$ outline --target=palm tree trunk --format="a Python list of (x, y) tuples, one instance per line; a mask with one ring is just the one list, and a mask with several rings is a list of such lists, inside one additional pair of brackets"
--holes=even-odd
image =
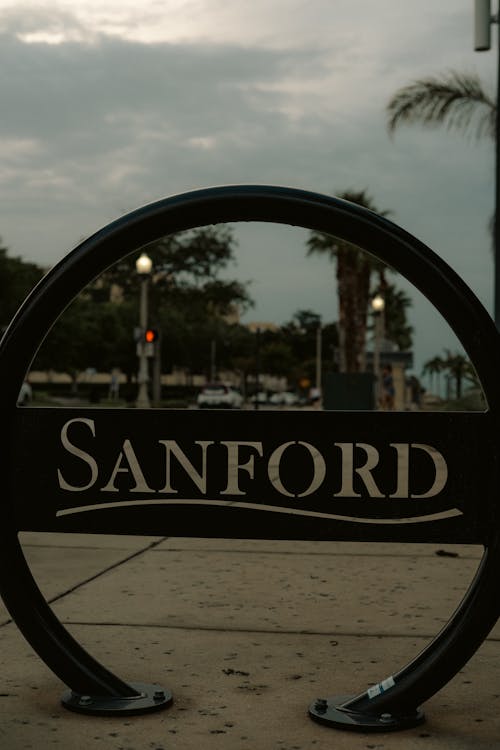
[(340, 353), (339, 368), (341, 372), (356, 373), (364, 370), (365, 362), (366, 314), (369, 297), (370, 278), (371, 270), (369, 263), (363, 259), (360, 252), (351, 248), (339, 248), (337, 255), (337, 278), (339, 305), (339, 343)]

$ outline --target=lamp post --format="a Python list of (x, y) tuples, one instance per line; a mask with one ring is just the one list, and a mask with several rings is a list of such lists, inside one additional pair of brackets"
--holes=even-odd
[(259, 409), (260, 376), (261, 361), (260, 356), (260, 342), (261, 330), (258, 326), (255, 331), (255, 369), (256, 373), (255, 378), (255, 385), (256, 389), (254, 407), (255, 411)]
[[(496, 101), (497, 107), (495, 133), (495, 201), (494, 232), (494, 318), (496, 325), (500, 330), (500, 123), (498, 113), (498, 107), (500, 103), (500, 43), (497, 39), (497, 97)], [(499, 24), (500, 14), (500, 6), (497, 15), (491, 15), (491, 0), (475, 0), (474, 9), (474, 20), (475, 30), (474, 47), (475, 51), (488, 51), (491, 47), (491, 23)]]
[(315, 377), (315, 391), (317, 398), (317, 405), (320, 409), (322, 398), (322, 329), (321, 320), (319, 320), (316, 331), (316, 338)]
[(150, 402), (148, 392), (148, 383), (149, 379), (148, 366), (148, 361), (146, 353), (144, 334), (148, 324), (148, 296), (149, 280), (152, 268), (152, 261), (150, 257), (143, 252), (136, 262), (136, 270), (141, 280), (140, 295), (139, 324), (141, 336), (138, 346), (139, 367), (138, 372), (138, 392), (136, 404), (137, 408), (150, 408)]
[(210, 344), (210, 378), (211, 382), (215, 382), (217, 373), (216, 360), (217, 354), (216, 339), (212, 337)]
[(379, 292), (371, 299), (371, 304), (374, 317), (374, 339), (373, 366), (375, 378), (375, 397), (376, 406), (380, 403), (381, 397), (380, 361), (380, 355), (381, 345), (384, 335), (384, 321), (385, 299)]

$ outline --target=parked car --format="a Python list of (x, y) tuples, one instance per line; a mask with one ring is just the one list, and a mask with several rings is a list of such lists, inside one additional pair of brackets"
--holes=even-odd
[(259, 391), (259, 392), (251, 396), (250, 400), (253, 404), (257, 403), (260, 405), (264, 405), (268, 403), (268, 396), (266, 392), (264, 391)]
[(32, 389), (30, 384), (26, 381), (24, 381), (21, 387), (19, 392), (17, 401), (17, 405), (24, 406), (28, 404), (32, 399)]
[(298, 403), (298, 397), (294, 393), (287, 391), (282, 392), (277, 392), (272, 394), (269, 399), (269, 402), (274, 405), (283, 405), (290, 406), (294, 405)]
[(243, 403), (243, 397), (239, 391), (231, 385), (223, 383), (209, 383), (202, 389), (197, 398), (197, 404), (199, 408), (233, 408), (240, 409)]

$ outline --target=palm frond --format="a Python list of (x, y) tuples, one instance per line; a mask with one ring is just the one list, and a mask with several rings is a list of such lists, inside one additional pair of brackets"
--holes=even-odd
[(338, 193), (337, 196), (342, 199), (361, 206), (374, 212), (381, 216), (386, 217), (390, 215), (392, 211), (386, 210), (381, 210), (377, 208), (372, 197), (366, 188), (362, 190), (355, 190), (351, 188), (345, 191)]
[(388, 125), (389, 132), (393, 133), (400, 124), (422, 124), (428, 126), (444, 125), (450, 129), (455, 129), (465, 132), (474, 132), (478, 138), (484, 135), (495, 137), (497, 107), (495, 101), (484, 90), (478, 75), (453, 71), (440, 77), (431, 77), (419, 79), (395, 92), (387, 105)]

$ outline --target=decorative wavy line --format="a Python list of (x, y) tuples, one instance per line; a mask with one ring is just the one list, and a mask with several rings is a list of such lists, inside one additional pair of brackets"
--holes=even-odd
[(222, 506), (261, 510), (267, 512), (281, 513), (289, 515), (296, 515), (367, 524), (414, 524), (447, 519), (463, 515), (462, 511), (456, 508), (431, 514), (404, 518), (376, 518), (356, 517), (310, 511), (299, 509), (234, 501), (226, 501), (186, 499), (179, 500), (171, 499), (143, 499), (145, 500), (123, 501), (82, 506), (57, 511), (56, 517), (61, 517), (95, 511), (135, 506), (168, 505)]

